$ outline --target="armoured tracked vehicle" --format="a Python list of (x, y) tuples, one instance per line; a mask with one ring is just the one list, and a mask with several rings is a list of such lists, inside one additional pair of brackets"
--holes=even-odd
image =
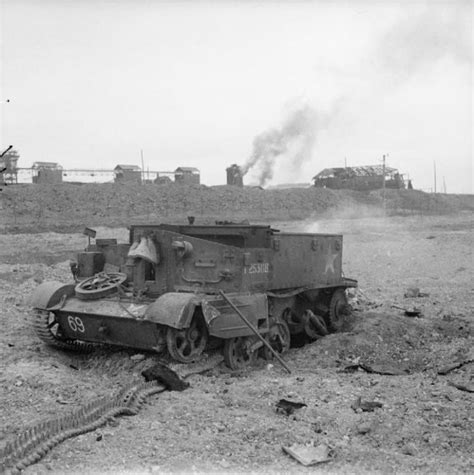
[[(232, 224), (226, 222), (213, 225), (131, 225), (128, 243), (118, 243), (116, 239), (97, 239), (88, 245), (71, 266), (74, 279), (73, 283), (46, 282), (38, 286), (32, 297), (37, 335), (46, 343), (64, 349), (81, 349), (89, 343), (103, 343), (159, 352), (168, 352), (174, 360), (185, 363), (195, 361), (205, 349), (222, 347), (226, 364), (233, 369), (252, 363), (259, 353), (268, 358), (272, 356), (267, 345), (262, 344), (262, 336), (278, 353), (284, 353), (290, 346), (291, 339), (300, 336), (312, 340), (341, 328), (348, 310), (345, 289), (357, 286), (356, 280), (344, 278), (341, 270), (343, 241), (342, 235), (295, 233), (283, 233), (267, 225)], [(89, 235), (95, 237), (95, 232), (86, 228)], [(258, 331), (257, 337), (247, 323)]]

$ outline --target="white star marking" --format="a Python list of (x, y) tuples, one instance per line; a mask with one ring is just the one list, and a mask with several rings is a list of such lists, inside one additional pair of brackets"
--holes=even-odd
[(332, 273), (335, 273), (334, 264), (336, 259), (338, 255), (337, 253), (335, 254), (328, 254), (326, 257), (326, 264), (325, 268), (324, 273), (327, 273), (329, 269)]

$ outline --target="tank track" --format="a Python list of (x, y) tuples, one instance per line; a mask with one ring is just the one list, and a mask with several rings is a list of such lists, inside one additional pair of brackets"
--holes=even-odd
[(37, 462), (41, 459), (55, 446), (67, 439), (96, 429), (102, 426), (109, 420), (118, 415), (136, 415), (148, 396), (164, 391), (165, 387), (153, 381), (149, 383), (136, 383), (122, 390), (114, 398), (100, 398), (67, 415), (44, 422), (34, 426), (21, 433), (14, 441), (6, 445), (0, 452), (0, 471), (16, 474), (28, 466)]
[[(111, 397), (102, 397), (88, 403), (68, 414), (39, 423), (22, 432), (13, 440), (0, 449), (0, 473), (18, 474), (27, 467), (39, 461), (51, 450), (57, 445), (67, 439), (95, 430), (104, 425), (110, 420), (120, 415), (137, 415), (148, 397), (165, 391), (168, 387), (156, 381), (143, 382), (135, 381), (124, 387)], [(224, 358), (216, 354), (201, 362), (189, 365), (172, 365), (171, 368), (176, 371), (181, 378), (186, 378), (194, 374), (201, 373), (217, 366)]]
[(50, 346), (60, 349), (81, 352), (90, 352), (93, 348), (92, 344), (70, 339), (63, 339), (53, 333), (51, 329), (52, 326), (49, 320), (50, 316), (50, 312), (48, 310), (38, 309), (34, 309), (33, 320), (33, 326), (38, 337), (45, 343)]

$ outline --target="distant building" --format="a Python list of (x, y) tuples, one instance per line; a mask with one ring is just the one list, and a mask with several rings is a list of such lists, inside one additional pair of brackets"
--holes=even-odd
[(17, 151), (13, 149), (6, 151), (0, 159), (0, 185), (11, 183), (18, 183), (18, 168), (17, 164), (19, 157), (19, 155)]
[(174, 173), (176, 183), (185, 184), (200, 184), (200, 173), (199, 169), (192, 167), (178, 167)]
[(33, 173), (32, 181), (36, 184), (55, 184), (62, 183), (62, 166), (55, 162), (42, 162), (38, 161), (33, 163), (32, 167)]
[(241, 167), (236, 164), (232, 164), (231, 166), (226, 169), (227, 177), (227, 185), (231, 185), (241, 187), (243, 187), (243, 176)]
[(117, 183), (136, 183), (141, 184), (142, 178), (142, 173), (141, 168), (135, 165), (130, 165), (118, 164), (114, 169), (115, 176), (114, 181)]
[[(326, 168), (313, 177), (315, 187), (338, 189), (369, 190), (379, 189), (383, 187), (384, 177), (382, 165), (375, 165), (371, 166), (346, 167), (334, 168)], [(405, 188), (403, 177), (396, 169), (389, 167), (385, 167), (385, 187), (399, 189)]]

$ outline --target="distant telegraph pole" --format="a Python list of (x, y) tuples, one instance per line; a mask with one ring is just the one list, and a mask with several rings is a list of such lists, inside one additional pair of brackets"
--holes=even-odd
[(385, 213), (386, 206), (385, 197), (385, 176), (386, 160), (386, 156), (384, 153), (383, 157), (382, 174), (382, 196), (384, 215)]
[(143, 155), (143, 151), (141, 148), (140, 152), (141, 158), (141, 169), (142, 185), (144, 182), (144, 162)]
[(437, 191), (437, 182), (436, 165), (436, 161), (433, 161), (434, 177), (434, 192), (436, 195)]

